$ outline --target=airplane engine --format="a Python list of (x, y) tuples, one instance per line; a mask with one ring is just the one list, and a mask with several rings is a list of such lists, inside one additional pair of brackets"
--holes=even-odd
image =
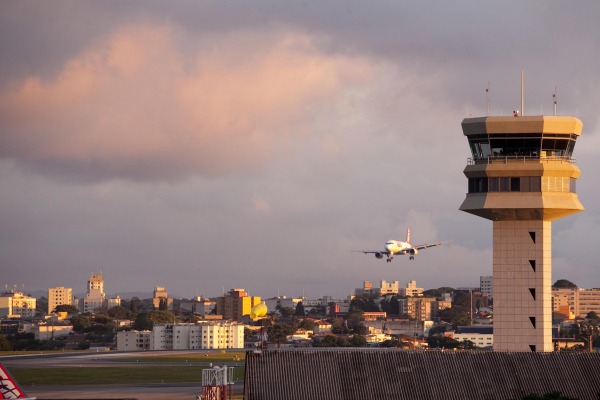
[(378, 259), (379, 259), (383, 258), (383, 254), (381, 253), (375, 253), (375, 257)]
[(417, 249), (413, 248), (409, 250), (409, 254), (412, 256), (417, 255), (419, 251)]

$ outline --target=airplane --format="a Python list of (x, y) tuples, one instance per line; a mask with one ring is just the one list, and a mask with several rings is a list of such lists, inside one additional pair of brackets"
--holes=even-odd
[(420, 250), (432, 247), (438, 247), (445, 242), (441, 242), (429, 244), (422, 244), (414, 247), (410, 242), (410, 227), (407, 230), (407, 237), (405, 242), (396, 240), (388, 240), (385, 246), (385, 250), (357, 250), (354, 252), (361, 252), (365, 254), (375, 254), (376, 259), (381, 259), (385, 254), (387, 257), (386, 262), (391, 262), (395, 255), (404, 255), (408, 254), (410, 260), (414, 260), (414, 256), (417, 255)]
[(6, 368), (0, 363), (0, 395), (2, 395), (2, 399), (18, 399), (35, 400), (37, 397), (28, 397), (18, 383), (10, 374)]

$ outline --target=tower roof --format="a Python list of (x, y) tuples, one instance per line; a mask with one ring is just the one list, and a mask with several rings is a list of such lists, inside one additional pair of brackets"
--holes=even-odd
[(535, 133), (562, 134), (571, 134), (580, 135), (582, 130), (583, 125), (582, 121), (575, 117), (569, 116), (522, 116), (518, 117), (506, 116), (487, 116), (489, 117), (465, 118), (461, 123), (463, 131), (466, 136), (482, 134), (512, 134)]

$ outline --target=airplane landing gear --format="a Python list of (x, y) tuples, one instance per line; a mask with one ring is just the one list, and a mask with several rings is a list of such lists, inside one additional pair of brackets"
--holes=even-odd
[(414, 260), (414, 256), (409, 256), (409, 260)]

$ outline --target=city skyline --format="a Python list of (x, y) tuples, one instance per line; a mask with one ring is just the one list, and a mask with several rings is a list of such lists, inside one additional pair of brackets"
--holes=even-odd
[[(509, 115), (520, 106), (520, 73), (525, 70), (525, 115), (553, 114), (553, 94), (557, 94), (559, 115), (572, 115), (583, 120), (583, 131), (574, 151), (582, 173), (576, 192), (587, 210), (553, 224), (553, 281), (564, 277), (583, 287), (600, 287), (594, 243), (600, 220), (596, 198), (600, 195), (598, 114), (600, 55), (594, 51), (600, 30), (595, 21), (600, 4), (580, 3), (559, 4), (535, 1), (488, 4), (467, 1), (430, 5), (404, 3), (373, 5), (356, 2), (274, 3), (260, 1), (244, 4), (161, 2), (60, 2), (45, 3), (10, 1), (0, 4), (0, 204), (0, 285), (23, 285), (32, 291), (63, 285), (79, 293), (91, 272), (103, 272), (108, 293), (152, 290), (157, 284), (182, 297), (196, 293), (211, 297), (237, 286), (255, 294), (305, 292), (307, 297), (344, 296), (361, 281), (416, 281), (424, 288), (477, 286), (480, 275), (492, 275), (491, 223), (458, 211), (468, 187), (462, 171), (470, 154), (460, 123), (467, 116), (498, 115)], [(453, 243), (418, 254), (415, 261), (399, 258), (388, 264), (350, 250), (378, 247), (388, 239), (403, 239), (409, 225), (414, 243), (449, 240)]]

